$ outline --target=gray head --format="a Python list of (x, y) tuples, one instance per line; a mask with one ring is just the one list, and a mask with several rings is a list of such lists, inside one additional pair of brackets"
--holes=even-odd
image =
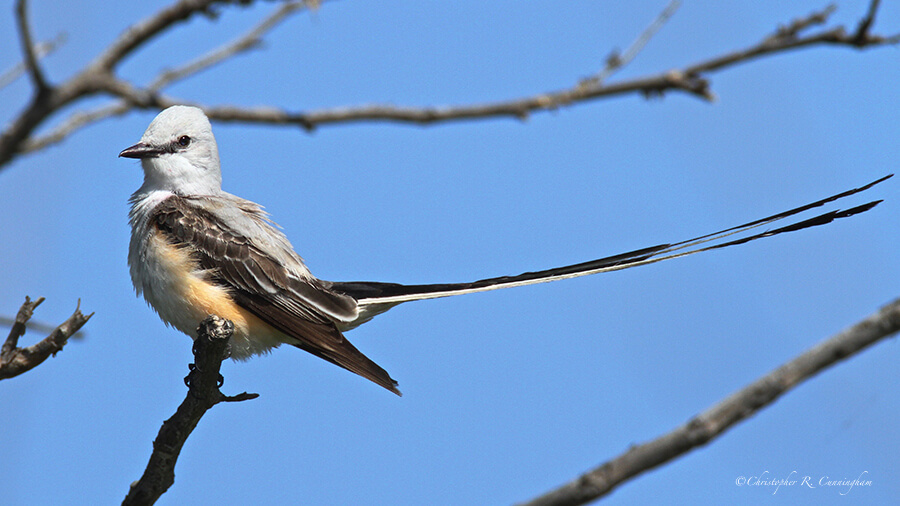
[(203, 195), (221, 193), (221, 174), (216, 142), (208, 119), (201, 109), (189, 106), (172, 106), (159, 113), (149, 126), (138, 143), (122, 151), (118, 156), (141, 159), (144, 172), (144, 183), (141, 189), (145, 191), (165, 190), (184, 195)]

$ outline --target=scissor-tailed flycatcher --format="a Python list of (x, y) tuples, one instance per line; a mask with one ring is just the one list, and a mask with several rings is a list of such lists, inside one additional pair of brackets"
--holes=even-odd
[(395, 382), (387, 372), (356, 349), (342, 334), (402, 302), (521, 286), (628, 268), (737, 244), (818, 225), (870, 210), (879, 200), (846, 210), (835, 210), (779, 228), (750, 235), (740, 234), (865, 190), (892, 176), (888, 176), (862, 187), (762, 219), (686, 241), (660, 245), (569, 266), (465, 283), (410, 285), (376, 282), (329, 282), (314, 277), (284, 235), (274, 227), (261, 206), (222, 191), (218, 149), (207, 116), (198, 108), (176, 105), (163, 111), (152, 121), (139, 143), (122, 151), (119, 156), (141, 159), (145, 183), (132, 195), (130, 217), (132, 233), (128, 258), (133, 285), (165, 322), (192, 337), (203, 318), (211, 314), (233, 321), (235, 328), (231, 344), (232, 358), (245, 359), (288, 343), (364, 377), (399, 395)]

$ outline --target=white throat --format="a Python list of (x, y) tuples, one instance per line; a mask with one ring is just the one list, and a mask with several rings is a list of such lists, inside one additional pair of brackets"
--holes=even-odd
[(141, 161), (144, 172), (144, 183), (136, 193), (148, 193), (158, 190), (167, 191), (184, 196), (197, 195), (217, 195), (221, 193), (221, 173), (217, 163), (211, 167), (198, 166), (187, 157), (179, 153), (173, 153), (154, 158), (146, 158)]

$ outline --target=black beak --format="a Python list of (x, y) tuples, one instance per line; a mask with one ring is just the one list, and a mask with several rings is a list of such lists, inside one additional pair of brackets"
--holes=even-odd
[(138, 143), (121, 151), (118, 156), (137, 159), (150, 158), (158, 157), (163, 152), (157, 148), (144, 143)]

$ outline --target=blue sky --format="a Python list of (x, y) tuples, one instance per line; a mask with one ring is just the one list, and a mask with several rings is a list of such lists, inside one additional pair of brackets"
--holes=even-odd
[[(817, 229), (655, 265), (564, 282), (404, 305), (347, 334), (350, 340), (400, 382), (403, 398), (291, 347), (223, 368), (225, 393), (258, 392), (256, 401), (217, 406), (205, 416), (181, 453), (174, 485), (158, 504), (508, 504), (532, 498), (644, 441), (663, 434), (748, 383), (895, 298), (900, 271), (896, 242), (900, 189), (893, 179), (867, 194), (887, 201), (870, 213)], [(469, 280), (566, 264), (711, 232), (818, 199), (896, 171), (900, 69), (896, 47), (862, 52), (841, 48), (817, 48), (757, 61), (711, 76), (719, 100), (711, 105), (677, 93), (653, 100), (627, 96), (534, 115), (524, 122), (503, 119), (423, 127), (389, 124), (324, 127), (310, 135), (295, 128), (215, 124), (226, 190), (264, 204), (319, 278), (419, 283)], [(31, 373), (0, 383), (0, 433), (4, 434), (0, 479), (6, 504), (117, 504), (144, 469), (157, 429), (183, 399), (189, 339), (164, 325), (133, 292), (127, 269), (127, 198), (142, 182), (140, 166), (115, 155), (138, 140), (155, 111), (128, 114), (85, 129), (54, 148), (18, 159), (0, 173), (0, 313), (13, 315), (26, 295), (47, 297), (34, 319), (58, 324), (82, 301), (83, 310), (96, 312), (81, 339)], [(627, 46), (664, 6), (664, 2), (454, 2), (341, 2), (295, 18), (270, 35), (263, 50), (244, 55), (168, 90), (172, 95), (208, 104), (279, 105), (298, 111), (377, 102), (421, 106), (491, 101), (564, 88), (597, 71), (611, 48)], [(687, 503), (774, 504), (885, 504), (899, 495), (897, 442), (897, 343), (891, 339), (818, 376), (707, 446), (618, 488), (607, 504)], [(757, 42), (780, 24), (825, 6), (819, 2), (706, 2), (688, 2), (618, 79), (662, 71)], [(160, 2), (119, 5), (34, 0), (30, 7), (37, 39), (68, 33), (68, 43), (44, 62), (49, 78), (69, 77), (130, 24), (166, 5)], [(250, 9), (228, 8), (216, 23), (200, 18), (173, 30), (124, 63), (121, 74), (139, 83), (231, 39), (270, 11), (268, 3)], [(874, 485), (855, 490), (737, 487), (736, 478), (764, 474), (786, 477), (793, 473), (852, 479), (865, 472)], [(29, 97), (26, 79), (0, 90), (0, 114), (8, 119)], [(6, 69), (20, 58), (11, 10), (6, 9), (0, 67)], [(900, 32), (900, 8), (888, 1), (875, 24), (881, 33)], [(833, 21), (854, 27), (867, 2), (842, 1)]]

